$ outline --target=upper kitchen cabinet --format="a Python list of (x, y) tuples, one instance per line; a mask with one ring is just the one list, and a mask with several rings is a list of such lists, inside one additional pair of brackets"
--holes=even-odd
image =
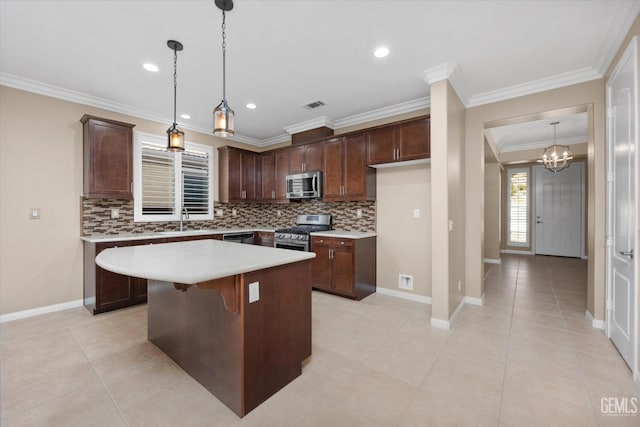
[(273, 151), (264, 153), (260, 156), (261, 172), (261, 176), (258, 196), (262, 201), (271, 202), (287, 202), (286, 195), (285, 179), (289, 172), (289, 151), (285, 150)]
[(342, 201), (375, 200), (376, 194), (376, 170), (367, 166), (367, 134), (357, 134), (344, 137), (333, 138), (324, 142), (324, 171), (323, 200), (328, 201)]
[(84, 196), (88, 198), (133, 199), (132, 187), (133, 167), (133, 155), (132, 130), (135, 125), (96, 117), (85, 114), (80, 120), (83, 124), (83, 190)]
[(289, 150), (290, 159), (289, 164), (289, 170), (291, 174), (297, 173), (317, 171), (322, 170), (323, 162), (323, 145), (321, 142), (315, 143), (297, 146), (293, 146)]
[(426, 159), (430, 157), (430, 117), (422, 117), (418, 119), (412, 119), (374, 129), (368, 132), (369, 138), (369, 144), (368, 165), (375, 165), (421, 159)]
[(252, 201), (257, 200), (257, 180), (258, 154), (248, 151), (227, 146), (218, 148), (219, 160), (219, 198), (221, 202), (229, 202)]

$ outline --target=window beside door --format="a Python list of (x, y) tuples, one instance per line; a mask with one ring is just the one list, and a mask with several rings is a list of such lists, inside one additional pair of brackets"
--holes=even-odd
[(179, 220), (181, 208), (186, 208), (192, 220), (213, 220), (213, 150), (210, 146), (186, 142), (184, 152), (169, 152), (165, 150), (166, 138), (138, 132), (134, 132), (134, 222), (171, 221)]
[(508, 198), (507, 203), (507, 246), (528, 247), (530, 242), (529, 229), (530, 181), (530, 174), (528, 168), (512, 168), (507, 171)]

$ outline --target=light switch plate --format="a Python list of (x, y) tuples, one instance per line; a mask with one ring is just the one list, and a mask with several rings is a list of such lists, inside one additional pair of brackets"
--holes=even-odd
[(357, 209), (356, 212), (356, 217), (358, 218), (362, 218), (362, 209)]
[(448, 223), (449, 227), (449, 231), (452, 232), (454, 228), (454, 222), (453, 220), (449, 220)]
[(111, 219), (116, 219), (120, 217), (119, 212), (119, 208), (111, 208)]
[(259, 300), (259, 282), (254, 282), (249, 284), (249, 303), (251, 303), (255, 302)]
[(29, 219), (35, 220), (39, 220), (40, 218), (40, 208), (30, 208), (29, 213)]
[(415, 218), (419, 218), (420, 216), (420, 209), (417, 209), (417, 208), (413, 210), (413, 217)]

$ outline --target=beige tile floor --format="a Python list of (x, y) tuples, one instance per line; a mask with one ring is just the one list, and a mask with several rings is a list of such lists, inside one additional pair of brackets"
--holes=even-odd
[(487, 265), (486, 306), (465, 306), (448, 332), (429, 326), (430, 306), (376, 294), (357, 302), (313, 292), (313, 356), (306, 362), (301, 376), (241, 420), (146, 340), (146, 306), (91, 317), (82, 307), (0, 325), (1, 350), (0, 402), (2, 426), (369, 426), (543, 426), (640, 425), (640, 417), (613, 417), (600, 414), (601, 397), (639, 397), (624, 361), (600, 331), (591, 329), (585, 318), (586, 263), (580, 260), (529, 256), (505, 256), (502, 266)]

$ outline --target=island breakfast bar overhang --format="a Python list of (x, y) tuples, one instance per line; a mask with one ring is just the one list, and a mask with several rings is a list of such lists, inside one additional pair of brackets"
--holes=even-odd
[(211, 240), (197, 240), (184, 242), (106, 249), (96, 257), (96, 263), (104, 269), (121, 274), (148, 279), (148, 338), (188, 373), (240, 417), (244, 416), (301, 374), (302, 362), (311, 355), (311, 261), (315, 253), (295, 251)]

